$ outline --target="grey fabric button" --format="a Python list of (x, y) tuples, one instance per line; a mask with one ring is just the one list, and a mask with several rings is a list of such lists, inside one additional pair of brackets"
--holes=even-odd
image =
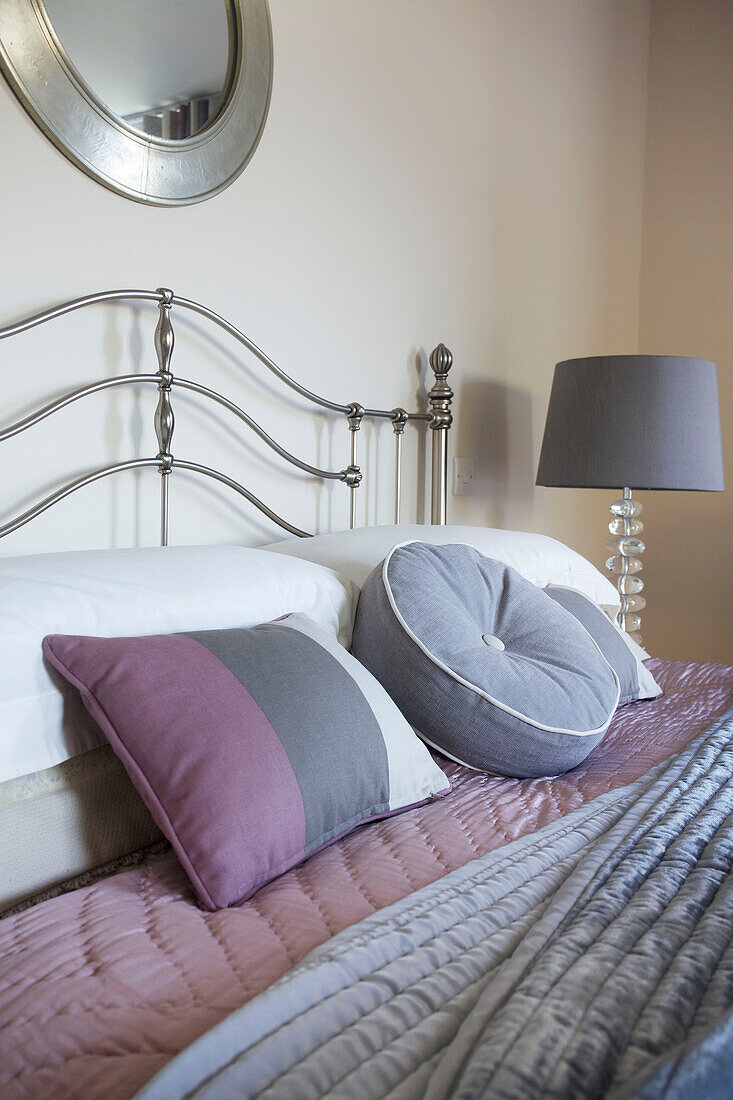
[(488, 646), (500, 651), (504, 651), (506, 647), (504, 643), (496, 636), (489, 634), (484, 634), (482, 637), (483, 642)]

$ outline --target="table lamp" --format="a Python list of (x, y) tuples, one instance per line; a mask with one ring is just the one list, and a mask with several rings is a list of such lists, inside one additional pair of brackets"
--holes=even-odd
[(576, 358), (556, 364), (536, 481), (543, 486), (623, 489), (623, 498), (612, 503), (607, 568), (615, 576), (620, 598), (618, 625), (641, 644), (641, 611), (644, 607), (641, 554), (646, 550), (642, 539), (641, 504), (632, 498), (632, 486), (637, 489), (724, 490), (724, 478), (716, 364), (707, 360), (673, 356), (625, 355)]

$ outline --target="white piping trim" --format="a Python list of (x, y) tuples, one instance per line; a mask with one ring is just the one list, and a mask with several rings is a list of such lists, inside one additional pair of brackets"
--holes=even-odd
[[(456, 763), (472, 771), (481, 773), (487, 770), (470, 764), (451, 753), (443, 747), (430, 739), (416, 727), (413, 726), (416, 735), (424, 742), (439, 753)], [(498, 775), (499, 773), (492, 773)]]
[[(431, 546), (434, 544), (422, 543), (418, 540), (408, 540), (394, 546), (389, 552), (383, 564), (382, 577), (388, 600), (398, 622), (406, 633), (434, 665), (446, 673), (453, 679), (502, 711), (539, 730), (552, 733), (580, 737), (590, 737), (604, 732), (610, 724), (620, 699), (620, 683), (618, 675), (606, 660), (598, 646), (592, 638), (593, 643), (612, 673), (616, 687), (616, 701), (608, 718), (601, 726), (589, 731), (579, 731), (545, 725), (523, 714), (489, 695), (485, 690), (467, 680), (435, 656), (414, 633), (406, 623), (396, 604), (388, 578), (388, 567), (394, 552), (402, 547), (414, 544)], [(449, 544), (466, 546), (480, 554), (475, 548), (466, 543)]]
[(534, 778), (549, 779), (560, 778), (567, 773), (561, 772), (550, 775), (519, 777), (490, 769), (478, 767), (467, 763), (448, 751), (443, 747), (434, 742), (424, 734), (416, 727), (412, 727), (419, 738), (441, 755), (449, 759), (467, 769), (480, 774), (487, 774), (490, 776), (502, 778)]

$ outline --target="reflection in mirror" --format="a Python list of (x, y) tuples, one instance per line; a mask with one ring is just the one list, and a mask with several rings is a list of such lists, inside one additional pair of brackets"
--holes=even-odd
[(114, 114), (136, 129), (154, 137), (179, 140), (195, 135), (217, 117), (229, 91), (235, 43), (230, 42), (230, 29), (234, 27), (229, 0), (117, 0), (44, 0), (48, 17), (65, 52), (84, 81)]

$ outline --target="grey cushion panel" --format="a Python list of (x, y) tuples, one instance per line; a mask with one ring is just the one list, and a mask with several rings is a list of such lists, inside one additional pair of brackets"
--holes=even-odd
[(572, 614), (579, 621), (592, 637), (608, 662), (617, 673), (620, 683), (620, 705), (644, 699), (653, 699), (663, 693), (651, 674), (641, 663), (631, 650), (620, 630), (597, 605), (582, 593), (564, 586), (548, 585), (543, 591)]
[[(387, 689), (410, 721), (428, 742), (469, 767), (523, 777), (558, 774), (578, 765), (601, 739), (618, 702), (618, 681), (598, 648), (574, 616), (509, 567), (463, 545), (438, 546), (414, 542), (397, 548), (365, 581), (358, 608), (352, 650)], [(502, 641), (503, 651), (483, 641), (485, 634)]]

